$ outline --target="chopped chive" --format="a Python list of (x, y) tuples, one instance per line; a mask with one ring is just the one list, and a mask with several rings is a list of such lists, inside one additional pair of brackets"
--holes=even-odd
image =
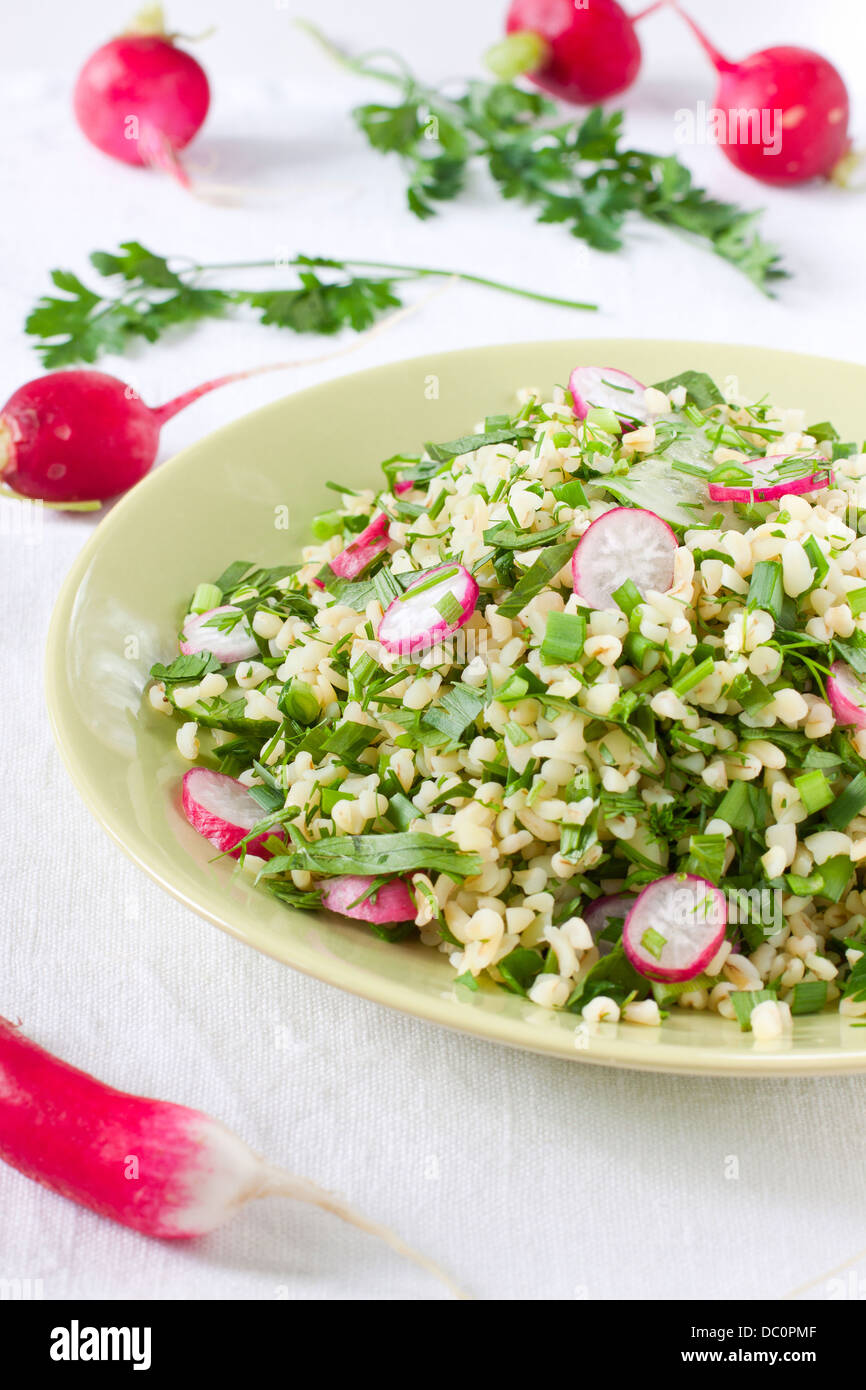
[(818, 872), (806, 877), (793, 874), (786, 874), (786, 881), (791, 893), (797, 896), (806, 898), (816, 894), (820, 894), (824, 886), (822, 874)]
[(320, 708), (319, 700), (313, 689), (307, 683), (293, 677), (283, 688), (277, 701), (278, 708), (289, 717), (304, 725), (312, 724), (319, 714)]
[(849, 591), (846, 596), (848, 604), (854, 617), (859, 616), (866, 610), (866, 585)]
[(609, 434), (618, 434), (622, 431), (619, 419), (615, 412), (607, 408), (590, 406), (585, 417), (587, 425), (600, 429)]
[(515, 747), (523, 745), (530, 742), (531, 736), (527, 730), (522, 726), (513, 721), (509, 720), (505, 726), (504, 733), (507, 740)]
[(821, 549), (815, 537), (811, 535), (801, 544), (813, 569), (813, 579), (806, 593), (820, 586), (829, 571), (829, 560)]
[(728, 997), (733, 1005), (742, 1031), (751, 1031), (751, 1013), (756, 1005), (766, 1000), (776, 1000), (776, 994), (773, 990), (764, 989), (755, 991), (731, 991)]
[(838, 903), (846, 893), (854, 871), (854, 867), (848, 856), (843, 854), (827, 860), (820, 866), (820, 874), (823, 881), (820, 896)]
[(454, 566), (445, 570), (437, 569), (435, 573), (421, 578), (420, 583), (409, 585), (401, 596), (401, 601), (405, 602), (416, 595), (455, 577), (458, 573), (458, 567)]
[(581, 614), (569, 614), (561, 612), (549, 612), (547, 616), (545, 634), (540, 650), (542, 662), (551, 665), (575, 663), (582, 652), (587, 630), (585, 617)]

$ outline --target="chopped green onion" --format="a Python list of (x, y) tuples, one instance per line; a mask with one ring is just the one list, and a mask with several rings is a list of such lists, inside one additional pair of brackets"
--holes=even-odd
[(221, 605), (223, 597), (222, 591), (217, 585), (210, 583), (201, 583), (197, 587), (190, 605), (189, 613), (202, 614)]
[(828, 859), (821, 865), (819, 871), (823, 881), (820, 896), (835, 902), (839, 902), (847, 890), (853, 874), (854, 868), (848, 856), (843, 854)]
[(459, 621), (462, 613), (461, 605), (453, 593), (447, 591), (434, 605), (446, 623), (450, 626)]
[(827, 1003), (827, 981), (821, 980), (814, 981), (802, 981), (796, 984), (788, 1000), (792, 1015), (802, 1015), (820, 1012)]
[(293, 677), (284, 687), (277, 701), (278, 707), (284, 714), (301, 724), (310, 725), (317, 718), (320, 710), (319, 700), (313, 689), (306, 683)]
[(728, 996), (735, 1010), (742, 1031), (751, 1031), (751, 1013), (756, 1005), (767, 1000), (775, 1001), (777, 996), (774, 991), (765, 989), (754, 991), (732, 991)]
[(822, 550), (816, 539), (813, 535), (809, 535), (806, 540), (802, 542), (802, 546), (812, 567), (814, 572), (812, 581), (806, 593), (821, 585), (829, 570), (829, 560)]
[(866, 773), (859, 772), (835, 801), (828, 811), (826, 818), (832, 828), (841, 831), (866, 807)]
[(335, 510), (331, 510), (317, 514), (312, 520), (310, 527), (313, 536), (315, 540), (322, 542), (342, 533), (344, 524), (344, 519), (341, 513)]
[(654, 929), (650, 928), (643, 933), (641, 940), (641, 944), (645, 950), (657, 960), (660, 960), (662, 954), (668, 939)]
[(507, 740), (515, 747), (523, 745), (530, 742), (531, 736), (529, 732), (522, 726), (513, 721), (509, 720), (506, 724), (504, 730), (504, 734)]
[(821, 872), (805, 877), (793, 874), (787, 874), (786, 879), (790, 892), (797, 896), (806, 898), (822, 891), (824, 885)]
[(590, 406), (585, 417), (588, 425), (598, 428), (610, 434), (619, 434), (621, 430), (620, 421), (615, 412), (607, 408)]
[(418, 583), (408, 585), (401, 597), (401, 602), (407, 601), (420, 593), (430, 589), (447, 580), (454, 578), (458, 573), (458, 567), (454, 566), (445, 570), (437, 569), (432, 575), (428, 573), (426, 577), (422, 574)]
[(547, 616), (545, 634), (540, 651), (542, 662), (550, 665), (575, 663), (582, 652), (587, 630), (585, 617), (581, 614), (569, 614), (561, 612), (549, 612)]
[(846, 597), (853, 616), (860, 616), (866, 609), (866, 586), (862, 586), (848, 591)]
[(777, 621), (780, 616), (784, 594), (781, 562), (777, 560), (757, 561), (752, 572), (747, 600), (747, 606), (749, 610), (759, 609), (769, 612)]
[(794, 783), (803, 804), (808, 814), (812, 814), (831, 804), (834, 799), (834, 794), (824, 772), (820, 769), (814, 769), (795, 778)]
[(713, 673), (715, 664), (712, 657), (707, 657), (691, 670), (680, 675), (671, 683), (671, 689), (678, 696), (682, 696), (697, 686)]
[(644, 598), (631, 579), (628, 579), (612, 593), (613, 600), (626, 616), (630, 616), (636, 607), (644, 602)]

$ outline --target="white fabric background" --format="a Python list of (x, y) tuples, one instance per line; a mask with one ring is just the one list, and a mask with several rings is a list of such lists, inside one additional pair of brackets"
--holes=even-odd
[[(51, 742), (41, 694), (41, 657), (52, 598), (94, 519), (49, 514), (37, 545), (16, 534), (12, 502), (0, 505), (4, 809), (0, 1009), (47, 1047), (118, 1086), (190, 1103), (220, 1117), (273, 1160), (340, 1191), (443, 1263), (480, 1298), (776, 1297), (850, 1255), (866, 1238), (866, 1077), (778, 1082), (639, 1076), (542, 1059), (439, 1031), (306, 979), (223, 936), (161, 893), (108, 840), (79, 802)], [(615, 334), (739, 340), (863, 359), (863, 199), (825, 187), (778, 193), (749, 182), (707, 146), (683, 154), (717, 193), (766, 209), (765, 232), (779, 239), (795, 277), (772, 303), (705, 251), (638, 224), (631, 229), (627, 254), (606, 258), (496, 201), (482, 182), (440, 218), (422, 226), (403, 213), (398, 169), (365, 149), (345, 113), (377, 90), (336, 72), (290, 24), (304, 10), (347, 42), (392, 44), (432, 77), (469, 69), (496, 29), (505, 0), (439, 0), (434, 8), (389, 0), (230, 4), (227, 0), (175, 0), (170, 22), (191, 33), (216, 20), (219, 32), (198, 50), (213, 79), (216, 103), (192, 158), (221, 182), (247, 185), (243, 206), (220, 210), (185, 197), (167, 181), (109, 162), (83, 143), (68, 114), (68, 81), (81, 58), (119, 26), (113, 0), (37, 0), (4, 16), (0, 46), (2, 395), (39, 370), (19, 324), (55, 264), (83, 270), (89, 250), (129, 238), (205, 260), (274, 255), (281, 248), (452, 265), (601, 301), (604, 313), (582, 316), (454, 287), (350, 358), (233, 387), (206, 399), (167, 427), (163, 450), (173, 452), (259, 404), (318, 380), (418, 352), (506, 339)], [(179, 1248), (151, 1242), (95, 1218), (0, 1166), (0, 1278), (42, 1278), (47, 1298), (439, 1298), (436, 1284), (370, 1240), (318, 1212), (286, 1203), (259, 1203), (211, 1238)], [(854, 129), (864, 138), (863, 7), (846, 0), (692, 2), (719, 43), (736, 54), (775, 41), (818, 45), (839, 61), (856, 97)], [(323, 351), (327, 344), (236, 323), (213, 325), (108, 366), (155, 403), (215, 372)], [(674, 149), (672, 110), (713, 96), (710, 69), (670, 13), (646, 21), (644, 76), (626, 100), (634, 142)], [(738, 1159), (739, 1178), (725, 1178), (729, 1156)]]

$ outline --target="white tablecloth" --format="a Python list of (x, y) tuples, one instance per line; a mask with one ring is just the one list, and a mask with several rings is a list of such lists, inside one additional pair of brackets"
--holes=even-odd
[[(340, 1191), (443, 1263), (480, 1298), (776, 1297), (846, 1257), (866, 1240), (866, 1077), (770, 1082), (637, 1075), (536, 1058), (437, 1030), (304, 978), (215, 931), (149, 883), (84, 811), (52, 745), (41, 693), (41, 653), (55, 591), (95, 520), (49, 513), (37, 544), (17, 533), (10, 502), (0, 505), (2, 596), (3, 929), (0, 950), (0, 1011), (49, 1048), (118, 1086), (186, 1102), (219, 1116), (271, 1159)], [(55, 0), (5, 15), (0, 58), (3, 214), (0, 224), (3, 395), (39, 370), (19, 324), (56, 264), (84, 270), (87, 252), (129, 238), (206, 261), (277, 255), (283, 249), (452, 265), (600, 301), (603, 313), (579, 316), (466, 288), (451, 288), (351, 358), (239, 385), (207, 398), (165, 429), (165, 454), (287, 390), (412, 353), (507, 339), (623, 334), (737, 340), (863, 359), (863, 200), (830, 188), (777, 192), (751, 183), (706, 145), (681, 152), (720, 195), (766, 207), (765, 232), (781, 242), (794, 277), (771, 302), (723, 262), (656, 229), (633, 225), (626, 254), (606, 258), (494, 198), (482, 181), (440, 218), (423, 225), (404, 214), (397, 167), (366, 150), (347, 118), (347, 107), (377, 90), (337, 72), (290, 26), (293, 15), (314, 9), (320, 24), (357, 43), (391, 42), (431, 76), (468, 69), (496, 28), (504, 3), (441, 0), (434, 8), (388, 3), (175, 4), (171, 22), (190, 33), (216, 17), (220, 32), (199, 50), (215, 81), (214, 111), (190, 158), (216, 181), (247, 187), (241, 207), (219, 209), (183, 196), (169, 181), (111, 163), (84, 144), (68, 115), (69, 67), (117, 25), (110, 0), (69, 7)], [(0, 1279), (42, 1279), (46, 1298), (439, 1298), (437, 1285), (374, 1242), (321, 1213), (289, 1203), (259, 1203), (209, 1239), (180, 1247), (150, 1242), (80, 1210), (0, 1164)], [(856, 94), (863, 139), (862, 8), (840, 1), (695, 3), (720, 44), (737, 53), (777, 40), (816, 45), (837, 56)], [(225, 322), (106, 363), (155, 403), (218, 371), (323, 351), (328, 344)], [(709, 68), (670, 14), (646, 21), (644, 78), (626, 99), (634, 142), (674, 150), (672, 110), (712, 97)]]

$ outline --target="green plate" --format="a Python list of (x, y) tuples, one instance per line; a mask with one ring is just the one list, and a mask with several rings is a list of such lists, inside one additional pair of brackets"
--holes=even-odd
[[(456, 985), (445, 957), (417, 942), (388, 946), (359, 926), (327, 915), (299, 913), (257, 890), (226, 861), (210, 862), (213, 850), (186, 824), (178, 795), (184, 765), (174, 746), (175, 725), (142, 704), (141, 693), (151, 663), (172, 654), (184, 599), (201, 579), (215, 577), (234, 557), (273, 565), (297, 557), (312, 515), (334, 501), (324, 484), (330, 478), (358, 487), (377, 483), (382, 458), (468, 432), (483, 416), (507, 411), (520, 385), (548, 390), (581, 361), (618, 366), (651, 383), (687, 368), (704, 369), (718, 379), (735, 373), (748, 393), (806, 409), (807, 419), (832, 419), (845, 437), (861, 438), (866, 428), (866, 367), (744, 346), (618, 339), (501, 345), (427, 356), (370, 370), (297, 393), (220, 430), (163, 465), (108, 513), (82, 551), (59, 595), (49, 634), (46, 671), (48, 704), (55, 737), (77, 787), (95, 816), (128, 854), (162, 886), (209, 921), (296, 969), (390, 1007), (485, 1038), (571, 1059), (646, 1069), (717, 1074), (789, 1074), (866, 1070), (866, 1032), (830, 1013), (797, 1019), (790, 1041), (764, 1044), (716, 1015), (677, 1013), (658, 1030), (623, 1024), (585, 1026), (573, 1015), (553, 1014), (490, 985), (474, 993)], [(288, 533), (281, 525), (288, 507)]]

